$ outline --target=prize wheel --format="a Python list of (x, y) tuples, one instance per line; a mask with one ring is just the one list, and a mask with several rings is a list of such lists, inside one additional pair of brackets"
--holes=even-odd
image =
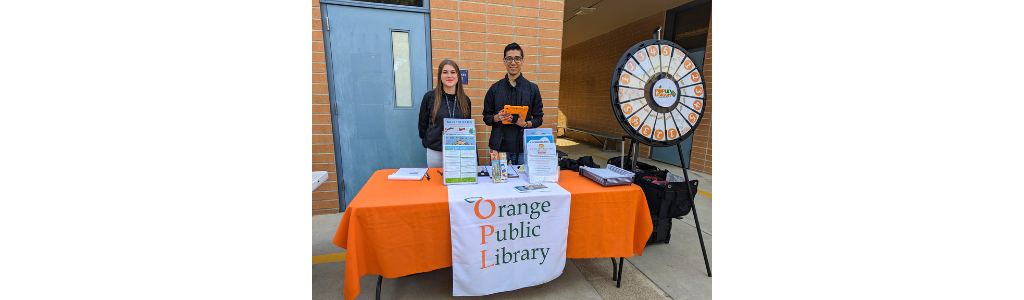
[(702, 119), (705, 102), (705, 89), (701, 69), (690, 59), (690, 54), (675, 43), (665, 40), (650, 39), (637, 44), (627, 50), (620, 59), (613, 74), (611, 89), (611, 100), (614, 113), (619, 123), (632, 139), (647, 145), (659, 147), (676, 145), (691, 135)]

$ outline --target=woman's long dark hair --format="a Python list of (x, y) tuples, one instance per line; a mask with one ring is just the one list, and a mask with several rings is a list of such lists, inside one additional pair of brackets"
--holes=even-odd
[(458, 108), (462, 111), (463, 117), (467, 119), (471, 118), (468, 98), (465, 93), (461, 81), (461, 73), (459, 66), (453, 60), (445, 59), (438, 66), (437, 80), (435, 90), (434, 104), (430, 120), (431, 124), (433, 124), (440, 106), (440, 102), (443, 101), (443, 83), (441, 77), (442, 70), (445, 65), (452, 65), (458, 77), (460, 78), (456, 79), (456, 100)]

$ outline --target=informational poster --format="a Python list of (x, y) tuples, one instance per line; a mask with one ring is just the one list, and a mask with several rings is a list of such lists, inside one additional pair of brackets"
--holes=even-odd
[(559, 182), (558, 176), (559, 172), (557, 151), (552, 129), (547, 128), (524, 129), (524, 151), (526, 160), (524, 164), (530, 183), (549, 182)]
[(558, 182), (559, 169), (556, 150), (555, 149), (555, 143), (535, 142), (527, 142), (527, 170), (530, 183), (551, 182)]
[(445, 185), (456, 184), (474, 184), (478, 182), (476, 176), (477, 168), (476, 139), (474, 120), (470, 119), (452, 119), (444, 119), (445, 125), (443, 137), (443, 175)]

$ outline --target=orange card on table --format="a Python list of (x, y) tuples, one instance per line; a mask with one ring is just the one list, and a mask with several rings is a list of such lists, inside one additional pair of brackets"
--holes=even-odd
[[(503, 110), (511, 114), (519, 114), (521, 119), (522, 118), (526, 118), (524, 117), (527, 116), (529, 110), (529, 106), (519, 106), (505, 105)], [(506, 124), (512, 124), (514, 123), (502, 121), (504, 122), (501, 123)]]

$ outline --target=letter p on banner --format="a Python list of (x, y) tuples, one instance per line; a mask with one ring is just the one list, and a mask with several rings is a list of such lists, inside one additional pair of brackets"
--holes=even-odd
[[(481, 245), (486, 244), (486, 236), (488, 236), (494, 233), (494, 227), (491, 225), (482, 225), (481, 227), (480, 225), (481, 231)], [(485, 229), (487, 228), (491, 229), (490, 230), (490, 233), (486, 233)]]

